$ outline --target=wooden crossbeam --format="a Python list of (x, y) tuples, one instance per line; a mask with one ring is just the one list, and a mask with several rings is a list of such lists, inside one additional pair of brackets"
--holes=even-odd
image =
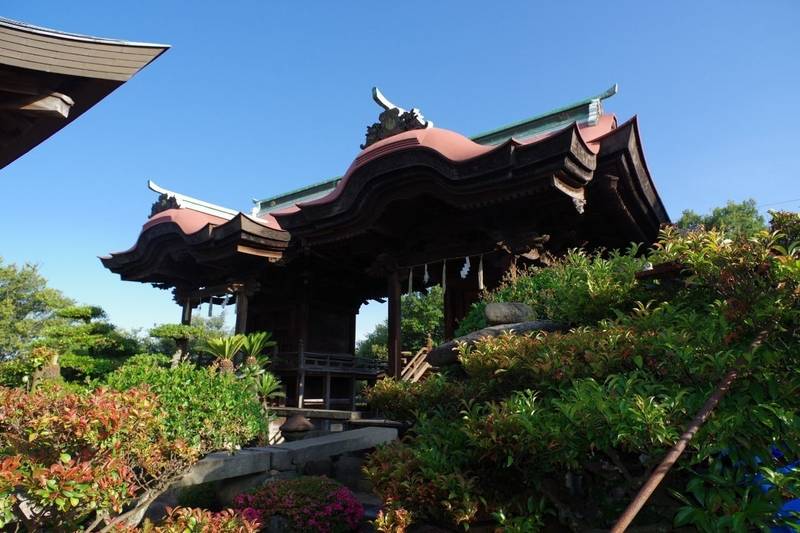
[(237, 245), (236, 251), (240, 253), (262, 257), (266, 257), (269, 262), (275, 262), (281, 259), (284, 255), (280, 252), (277, 252), (260, 249), (243, 245)]

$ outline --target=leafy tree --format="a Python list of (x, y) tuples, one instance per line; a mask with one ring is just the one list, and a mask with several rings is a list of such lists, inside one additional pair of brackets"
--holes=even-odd
[(680, 218), (676, 223), (677, 226), (682, 229), (700, 229), (705, 227), (705, 217), (692, 210), (688, 209), (683, 211)]
[[(402, 296), (401, 303), (401, 341), (403, 350), (413, 351), (417, 350), (426, 344), (429, 334), (435, 343), (440, 343), (444, 337), (444, 304), (443, 291), (440, 286), (432, 286), (425, 292), (417, 292)], [(387, 321), (383, 321), (363, 340), (359, 342), (356, 351), (359, 356), (382, 358), (386, 358), (388, 339), (388, 326)]]
[(770, 224), (771, 229), (780, 233), (779, 243), (783, 246), (788, 248), (795, 244), (800, 243), (800, 213), (784, 211), (771, 211), (769, 213), (771, 217)]
[(401, 307), (401, 329), (403, 340), (403, 348), (414, 351), (426, 345), (428, 334), (436, 344), (444, 340), (444, 292), (441, 286), (436, 285), (428, 289), (427, 293), (413, 293), (402, 298)]
[(53, 317), (54, 311), (72, 303), (57, 290), (47, 287), (46, 279), (38, 272), (38, 267), (27, 263), (21, 266), (12, 263), (6, 265), (0, 257), (0, 360), (15, 357), (31, 342), (37, 338)]
[(119, 330), (112, 324), (107, 321), (105, 312), (102, 308), (95, 306), (76, 306), (72, 305), (59, 309), (54, 313), (55, 317), (43, 328), (41, 336), (35, 343), (54, 349), (62, 355), (70, 354), (97, 357), (121, 357), (133, 355), (140, 349), (140, 343), (134, 336)]
[(173, 324), (161, 324), (149, 330), (150, 342), (146, 350), (155, 353), (175, 354), (180, 350), (179, 360), (184, 360), (190, 356), (197, 356), (200, 352), (206, 338), (230, 335), (232, 332), (226, 324), (226, 319), (224, 311), (222, 314), (208, 318), (197, 315), (192, 317), (191, 325)]
[(708, 230), (717, 229), (733, 237), (743, 235), (749, 236), (766, 227), (765, 220), (758, 210), (754, 199), (749, 199), (739, 203), (730, 201), (723, 207), (714, 208), (710, 214), (700, 215), (691, 210), (685, 210), (676, 224), (680, 229), (692, 229), (703, 228)]
[(385, 319), (384, 321), (376, 325), (374, 329), (362, 340), (357, 343), (356, 350), (356, 355), (363, 357), (370, 357), (381, 360), (386, 360), (388, 356), (388, 324)]
[(187, 360), (189, 353), (189, 343), (197, 339), (203, 339), (205, 332), (199, 327), (191, 325), (170, 323), (156, 326), (149, 331), (150, 337), (160, 340), (156, 345), (160, 353), (173, 353), (172, 360), (172, 366), (175, 367), (181, 362)]
[(226, 316), (224, 310), (221, 314), (209, 317), (204, 317), (197, 314), (192, 316), (191, 324), (206, 332), (206, 336), (220, 336), (229, 335), (233, 333), (230, 327), (226, 325)]
[[(41, 330), (39, 336), (28, 345), (28, 350), (16, 359), (20, 361), (25, 360), (32, 371), (41, 367), (41, 371), (33, 374), (45, 374), (55, 379), (62, 377), (69, 381), (81, 381), (87, 378), (99, 378), (118, 367), (125, 359), (140, 350), (142, 344), (135, 336), (120, 330), (106, 320), (105, 312), (100, 307), (70, 305), (54, 311)], [(42, 353), (51, 353), (50, 357), (41, 357)], [(10, 385), (12, 380), (6, 379), (5, 383)]]

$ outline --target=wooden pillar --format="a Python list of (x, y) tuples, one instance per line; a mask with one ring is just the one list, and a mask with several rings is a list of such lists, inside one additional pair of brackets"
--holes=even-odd
[(299, 348), (298, 353), (298, 397), (297, 408), (303, 408), (305, 381), (304, 354), (304, 343), (301, 338), (298, 345)]
[(309, 347), (309, 323), (311, 316), (311, 280), (309, 274), (304, 272), (299, 281), (300, 285), (297, 291), (297, 298), (294, 329), (296, 337), (299, 341), (303, 342), (305, 347)]
[(181, 324), (190, 325), (192, 316), (192, 309), (191, 300), (188, 296), (183, 303), (182, 311)]
[(237, 290), (236, 309), (236, 315), (235, 334), (242, 334), (246, 333), (247, 323), (248, 301), (248, 296), (244, 286)]
[(331, 374), (326, 372), (324, 380), (324, 409), (330, 409), (331, 397)]
[(389, 275), (388, 282), (388, 361), (389, 365), (387, 374), (396, 379), (400, 379), (402, 370), (400, 357), (401, 347), (401, 290), (398, 272), (394, 271)]
[(351, 316), (348, 331), (349, 337), (348, 341), (348, 345), (349, 353), (354, 354), (356, 353), (356, 325), (358, 310), (356, 307)]
[[(455, 321), (454, 290), (453, 283), (448, 279), (443, 281), (445, 288), (443, 296), (444, 312), (444, 340), (448, 341), (453, 339), (455, 330)], [(444, 270), (443, 275), (447, 278), (447, 270)]]
[(449, 341), (453, 339), (455, 334), (456, 324), (454, 309), (454, 304), (452, 296), (452, 291), (448, 288), (444, 295), (444, 340)]
[(350, 410), (356, 410), (356, 401), (358, 381), (354, 375), (351, 380), (351, 393)]

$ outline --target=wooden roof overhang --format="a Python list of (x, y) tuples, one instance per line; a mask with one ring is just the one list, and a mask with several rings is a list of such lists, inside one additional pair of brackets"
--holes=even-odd
[[(182, 227), (155, 217), (147, 223), (134, 249), (102, 259), (106, 267), (126, 278), (202, 294), (232, 281), (256, 280), (262, 291), (281, 293), (300, 279), (314, 278), (315, 295), (339, 302), (384, 297), (387, 290), (387, 273), (394, 272), (407, 279), (411, 267), (432, 265), (428, 283), (439, 283), (445, 260), (449, 277), (456, 274), (456, 259), (479, 256), (487, 260), (487, 273), (496, 280), (518, 255), (532, 260), (543, 246), (555, 254), (576, 246), (615, 248), (656, 241), (660, 226), (670, 220), (655, 189), (645, 161), (636, 118), (618, 126), (614, 115), (601, 115), (598, 96), (580, 105), (597, 111), (596, 117), (542, 131), (539, 118), (493, 132), (490, 140), (505, 138), (505, 142), (482, 144), (451, 131), (433, 127), (417, 110), (405, 111), (382, 102), (381, 123), (370, 126), (367, 136), (401, 111), (414, 127), (386, 136), (375, 134), (342, 177), (258, 203), (252, 217), (151, 185), (160, 194), (158, 210), (178, 206), (177, 212), (208, 216), (213, 223), (201, 228), (195, 223)], [(518, 130), (534, 134), (519, 140), (506, 135)]]
[(170, 221), (146, 225), (132, 248), (124, 252), (114, 253), (101, 259), (104, 266), (125, 280), (148, 282), (163, 288), (195, 288), (243, 281), (249, 276), (256, 276), (269, 264), (280, 260), (289, 242), (289, 233), (270, 228), (240, 212), (229, 220), (206, 224), (198, 230), (188, 233), (179, 223)]
[[(446, 258), (472, 256), (489, 253), (503, 244), (539, 241), (547, 235), (549, 249), (556, 251), (585, 244), (596, 247), (626, 245), (632, 242), (654, 242), (660, 224), (670, 222), (644, 164), (635, 119), (599, 138), (586, 142), (575, 124), (542, 139), (527, 143), (510, 140), (467, 160), (455, 161), (427, 145), (408, 143), (413, 133), (378, 147), (379, 154), (353, 166), (335, 192), (327, 198), (303, 204), (294, 212), (274, 213), (275, 218), (309, 254), (327, 260), (331, 268), (350, 270), (356, 276), (374, 267), (377, 255), (388, 255), (398, 268), (437, 262)], [(383, 279), (361, 280), (370, 297), (385, 291)]]
[[(590, 181), (596, 164), (596, 156), (582, 138), (577, 128), (573, 126), (539, 142), (526, 144), (510, 140), (476, 157), (462, 161), (452, 161), (441, 153), (424, 145), (407, 143), (407, 139), (396, 140), (384, 146), (382, 152), (361, 164), (357, 158), (355, 170), (346, 177), (337, 196), (327, 201), (300, 204), (300, 209), (294, 212), (273, 214), (281, 226), (309, 247), (351, 239), (374, 230), (387, 209), (395, 202), (430, 196), (449, 206), (468, 213), (509, 200), (535, 195), (535, 203), (545, 204), (550, 200), (560, 200), (573, 207), (585, 199), (584, 188)], [(409, 222), (430, 214), (416, 210), (403, 218)]]
[(139, 43), (91, 37), (61, 32), (0, 18), (0, 168), (5, 167), (75, 119), (125, 82), (170, 47), (166, 45)]
[(587, 189), (587, 206), (584, 225), (592, 229), (588, 233), (598, 244), (610, 248), (623, 248), (632, 243), (649, 244), (657, 240), (659, 230), (662, 225), (670, 223), (670, 218), (657, 192), (646, 163), (637, 118), (633, 118), (595, 140), (599, 145), (597, 170), (591, 184)]

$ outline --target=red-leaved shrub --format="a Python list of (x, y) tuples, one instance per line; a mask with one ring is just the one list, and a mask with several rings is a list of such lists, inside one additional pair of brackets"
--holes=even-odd
[(181, 441), (166, 439), (160, 420), (157, 397), (144, 390), (133, 389), (123, 393), (101, 389), (90, 392), (74, 392), (57, 385), (46, 385), (30, 391), (0, 387), (0, 452), (5, 456), (0, 463), (0, 528), (15, 522), (23, 522), (29, 529), (71, 531), (92, 522), (96, 526), (122, 512), (124, 506), (147, 491), (158, 488), (194, 461), (196, 453)]

